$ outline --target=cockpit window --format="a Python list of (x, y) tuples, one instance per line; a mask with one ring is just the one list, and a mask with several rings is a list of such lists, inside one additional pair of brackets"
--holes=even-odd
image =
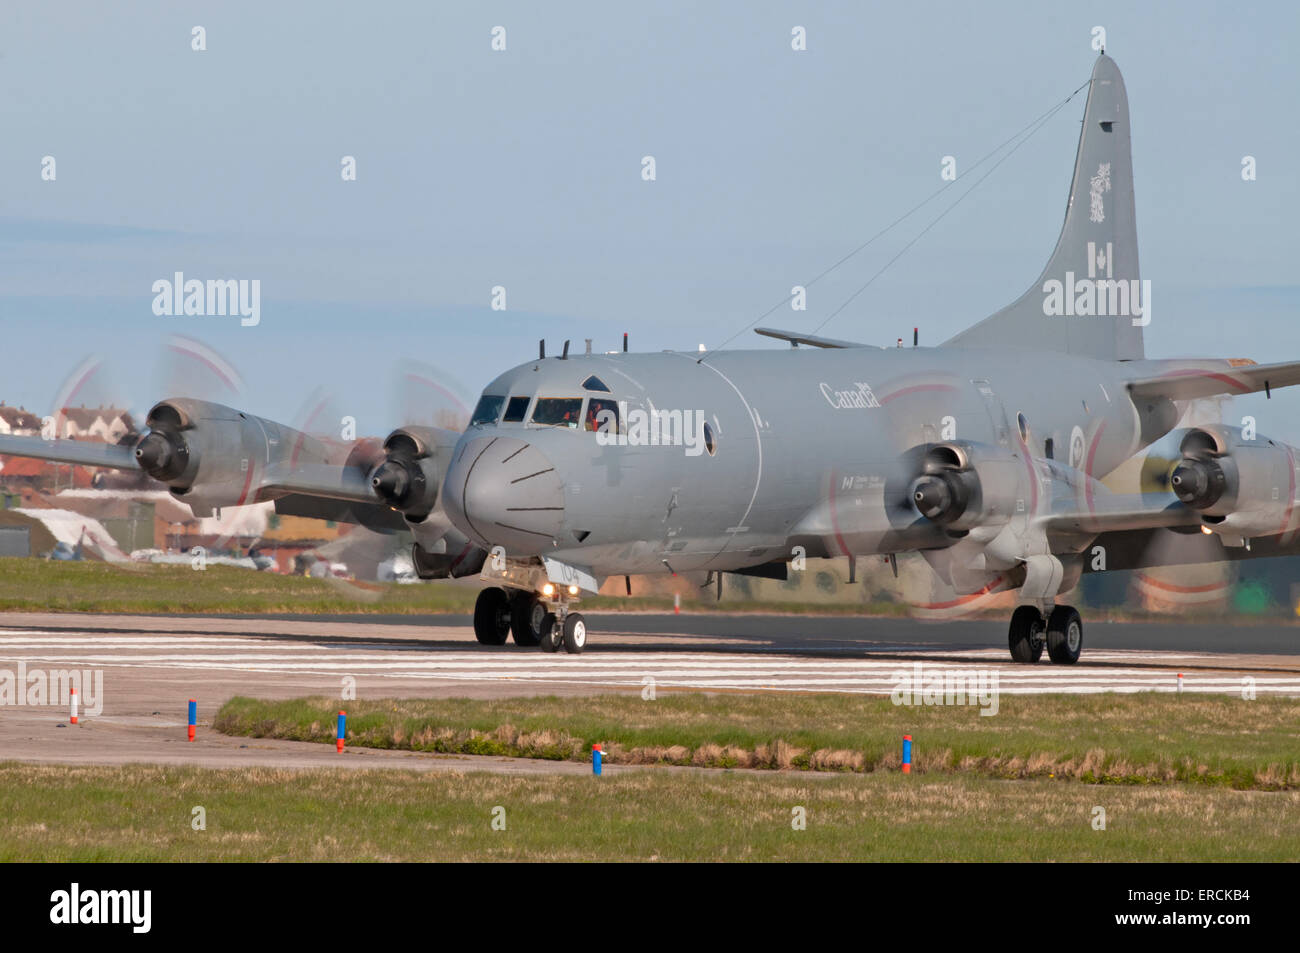
[(581, 410), (582, 398), (539, 398), (533, 411), (532, 424), (567, 427), (576, 429), (579, 425)]
[(610, 392), (610, 388), (599, 378), (593, 375), (588, 377), (582, 384), (584, 389), (590, 391)]
[(619, 425), (618, 406), (616, 401), (610, 399), (590, 398), (584, 418), (584, 429), (588, 431), (595, 431), (614, 434), (619, 433)]
[(503, 422), (522, 422), (525, 418), (526, 414), (531, 398), (526, 396), (514, 396), (509, 399), (503, 418)]
[(504, 396), (485, 395), (481, 397), (474, 411), (471, 420), (471, 426), (491, 423), (495, 423), (500, 413), (505, 400)]

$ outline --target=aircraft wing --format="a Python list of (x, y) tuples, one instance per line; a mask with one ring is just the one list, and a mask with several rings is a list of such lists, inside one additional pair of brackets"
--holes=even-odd
[(828, 338), (771, 328), (762, 327), (754, 329), (756, 333), (765, 336), (787, 341), (796, 347), (801, 344), (822, 348), (838, 349), (843, 348), (862, 348), (871, 346), (860, 343)]
[[(1300, 552), (1300, 539), (1281, 536), (1253, 538), (1248, 546), (1226, 547), (1216, 534), (1182, 533), (1161, 528), (1125, 530), (1104, 533), (1096, 537), (1092, 544), (1104, 547), (1107, 555), (1104, 571), (1144, 569), (1165, 566), (1192, 565), (1296, 555)], [(1084, 560), (1083, 571), (1087, 573), (1103, 570), (1093, 570), (1090, 560)]]
[(52, 462), (130, 470), (139, 469), (134, 454), (134, 447), (64, 439), (47, 440), (37, 436), (0, 435), (0, 455), (9, 455), (47, 460)]
[(1056, 511), (1041, 518), (1050, 534), (1086, 534), (1164, 528), (1193, 528), (1201, 525), (1202, 513), (1187, 506), (1168, 493), (1145, 494), (1099, 494), (1082, 507), (1075, 505), (1059, 505)]
[(1211, 360), (1207, 361), (1152, 361), (1134, 362), (1145, 374), (1129, 381), (1128, 387), (1134, 398), (1166, 397), (1175, 400), (1186, 400), (1222, 394), (1243, 394), (1300, 384), (1300, 362), (1260, 364), (1245, 360)]
[[(311, 463), (293, 466), (278, 465), (267, 468), (259, 482), (260, 498), (270, 498), (282, 494), (297, 494), (356, 502), (377, 503), (384, 502), (374, 491), (364, 473), (355, 468), (325, 464)], [(62, 463), (127, 470), (140, 469), (134, 454), (134, 447), (64, 439), (47, 440), (34, 436), (0, 435), (0, 454), (39, 459)]]
[(374, 490), (366, 473), (354, 467), (312, 463), (307, 464), (271, 466), (265, 471), (259, 483), (261, 499), (272, 498), (281, 494), (291, 494), (362, 503), (387, 504)]

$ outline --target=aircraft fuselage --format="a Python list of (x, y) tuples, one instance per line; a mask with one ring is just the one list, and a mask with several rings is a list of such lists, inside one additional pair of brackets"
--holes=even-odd
[[(457, 527), (486, 548), (501, 546), (510, 556), (548, 555), (603, 575), (738, 569), (790, 557), (792, 545), (804, 545), (810, 556), (888, 553), (950, 545), (941, 528), (901, 505), (925, 447), (950, 441), (988, 447), (1024, 467), (1022, 515), (1039, 505), (1031, 459), (1050, 458), (1099, 479), (1167, 430), (1145, 426), (1120, 377), (1124, 365), (1073, 356), (940, 348), (801, 349), (729, 352), (706, 356), (684, 353), (590, 355), (536, 360), (507, 371), (484, 389), (484, 401), (503, 398), (494, 413), (480, 403), (482, 422), (472, 425), (460, 440), (443, 484), (444, 508)], [(595, 431), (592, 408), (616, 406), (618, 433)], [(534, 416), (554, 418), (567, 407), (559, 423), (534, 423)], [(665, 421), (637, 433), (637, 420)]]

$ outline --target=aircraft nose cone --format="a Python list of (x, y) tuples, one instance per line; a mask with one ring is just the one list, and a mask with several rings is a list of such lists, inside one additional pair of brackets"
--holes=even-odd
[(504, 546), (508, 555), (534, 555), (551, 550), (553, 539), (559, 535), (564, 517), (564, 500), (561, 480), (550, 460), (532, 444), (520, 439), (495, 437), (471, 441), (457, 454), (445, 482), (447, 512), (467, 534), (486, 546)]

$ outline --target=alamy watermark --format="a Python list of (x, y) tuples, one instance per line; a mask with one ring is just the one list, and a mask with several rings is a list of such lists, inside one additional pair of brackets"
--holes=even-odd
[(1095, 242), (1087, 242), (1086, 277), (1076, 278), (1075, 271), (1066, 271), (1064, 281), (1054, 278), (1043, 283), (1043, 313), (1048, 316), (1128, 316), (1135, 327), (1145, 327), (1151, 323), (1151, 279), (1114, 279), (1113, 274), (1113, 253), (1111, 241), (1099, 248)]
[(56, 670), (28, 669), (26, 662), (19, 661), (16, 671), (0, 667), (0, 706), (70, 706), (72, 689), (80, 700), (83, 712), (91, 717), (101, 714), (103, 709), (103, 669), (60, 669)]
[(902, 668), (896, 670), (889, 678), (894, 685), (890, 697), (895, 705), (956, 706), (979, 706), (981, 716), (997, 715), (999, 708), (999, 673), (996, 669), (962, 670), (936, 667), (924, 668), (922, 662), (915, 662), (910, 669)]
[(183, 272), (175, 272), (172, 279), (157, 279), (151, 287), (155, 295), (152, 305), (153, 314), (160, 316), (189, 316), (240, 315), (242, 326), (251, 327), (260, 324), (260, 279), (185, 279)]
[(595, 415), (595, 428), (597, 443), (602, 446), (684, 446), (686, 456), (700, 456), (708, 447), (707, 424), (705, 412), (701, 410), (663, 410), (652, 407), (649, 411), (638, 408), (629, 409), (626, 401), (619, 401), (617, 412), (611, 408), (600, 409)]

